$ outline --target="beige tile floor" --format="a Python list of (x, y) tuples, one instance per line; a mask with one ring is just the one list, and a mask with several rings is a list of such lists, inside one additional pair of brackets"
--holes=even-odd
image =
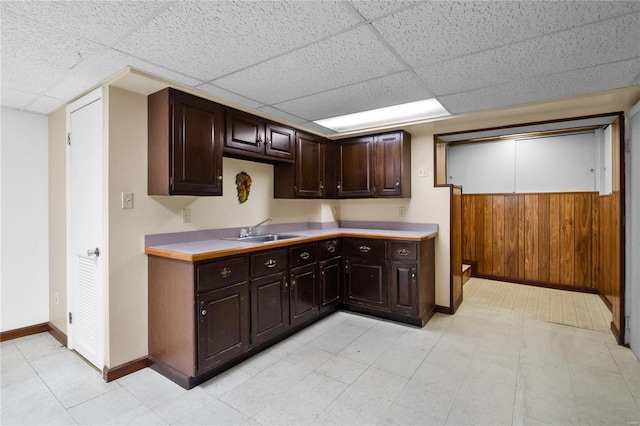
[(150, 424), (373, 425), (483, 424), (488, 425), (531, 424), (604, 424), (631, 425), (640, 423), (640, 363), (629, 349), (617, 345), (609, 332), (583, 329), (531, 319), (520, 313), (473, 304), (470, 297), (453, 316), (438, 314), (422, 329), (342, 312), (336, 313), (188, 392), (148, 368), (110, 383), (103, 382), (99, 374), (45, 333), (1, 343), (0, 356), (1, 403), (0, 424), (20, 424)]

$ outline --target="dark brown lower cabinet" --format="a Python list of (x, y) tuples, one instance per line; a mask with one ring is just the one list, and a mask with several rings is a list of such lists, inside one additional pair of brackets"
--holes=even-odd
[(418, 311), (417, 284), (417, 267), (416, 263), (391, 262), (391, 279), (389, 284), (390, 306), (390, 312), (398, 314), (412, 316), (416, 316)]
[(251, 340), (253, 345), (261, 343), (282, 333), (289, 327), (289, 303), (288, 284), (286, 278), (286, 274), (283, 272), (251, 280)]
[(341, 293), (342, 295), (342, 278), (343, 274), (342, 267), (342, 257), (334, 257), (334, 258), (322, 261), (319, 264), (320, 277), (319, 280), (319, 288), (320, 310), (323, 311), (336, 307), (342, 302)]
[(363, 306), (371, 309), (384, 310), (388, 309), (388, 297), (386, 273), (386, 266), (384, 261), (368, 259), (350, 258), (345, 258), (345, 303)]
[(247, 282), (237, 284), (197, 296), (198, 316), (197, 330), (198, 342), (198, 371), (203, 371), (212, 368), (241, 354), (250, 347), (249, 322), (249, 286)]
[(307, 265), (291, 269), (290, 276), (289, 304), (290, 308), (290, 322), (292, 326), (297, 325), (316, 315), (319, 311), (317, 297), (317, 263)]

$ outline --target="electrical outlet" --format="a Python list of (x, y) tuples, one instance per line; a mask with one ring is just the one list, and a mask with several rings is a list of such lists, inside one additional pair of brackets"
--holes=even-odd
[(191, 221), (191, 210), (189, 209), (182, 209), (182, 223), (190, 223)]
[(428, 170), (425, 168), (418, 168), (417, 175), (419, 177), (427, 177), (428, 175)]
[(404, 217), (406, 213), (406, 207), (404, 206), (400, 206), (399, 209), (399, 217)]
[(54, 302), (55, 304), (59, 304), (59, 294), (56, 290), (54, 293)]
[(132, 209), (133, 207), (133, 193), (131, 192), (122, 192), (121, 196), (122, 208), (123, 209)]

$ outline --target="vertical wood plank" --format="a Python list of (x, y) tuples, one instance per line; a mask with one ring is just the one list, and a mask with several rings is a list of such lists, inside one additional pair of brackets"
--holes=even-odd
[(480, 274), (484, 274), (488, 273), (484, 262), (485, 251), (484, 250), (484, 237), (485, 233), (484, 218), (484, 196), (476, 196), (474, 200), (475, 220), (476, 220), (475, 225), (476, 238), (475, 239), (476, 249), (475, 249), (477, 265), (477, 269)]
[(518, 244), (518, 279), (524, 280), (525, 272), (525, 236), (525, 199), (526, 195), (518, 195)]
[(492, 239), (493, 241), (492, 201), (492, 196), (486, 196), (483, 200), (483, 214), (484, 218), (483, 235), (483, 250), (484, 254), (483, 261), (485, 270), (487, 274), (492, 274), (493, 266), (493, 244)]
[(475, 239), (476, 235), (475, 231), (476, 227), (475, 220), (474, 195), (462, 195), (463, 205), (463, 259), (470, 260), (476, 260)]
[(525, 238), (524, 242), (525, 244), (524, 250), (525, 260), (525, 279), (536, 281), (538, 280), (538, 194), (527, 194), (525, 197), (525, 230), (524, 228)]
[(538, 279), (543, 282), (549, 282), (550, 278), (550, 267), (549, 263), (550, 251), (550, 194), (538, 194)]
[(601, 255), (600, 248), (600, 218), (599, 207), (600, 203), (599, 198), (599, 194), (595, 193), (591, 193), (592, 224), (592, 254), (591, 275), (592, 273), (591, 282), (591, 287), (597, 289), (601, 292), (603, 291), (600, 280), (600, 259)]
[(560, 283), (567, 285), (575, 285), (574, 278), (574, 267), (575, 247), (574, 238), (575, 234), (574, 213), (574, 193), (560, 194), (560, 216), (561, 220), (560, 233)]
[(499, 276), (504, 276), (505, 269), (504, 236), (504, 196), (500, 195), (494, 195), (491, 197), (492, 201), (492, 221), (493, 227), (492, 250), (492, 256), (493, 260), (492, 265), (492, 275)]
[(591, 234), (591, 198), (590, 193), (577, 193), (574, 198), (575, 202), (574, 210), (575, 214), (575, 252), (574, 265), (575, 285), (583, 287), (591, 287)]
[(518, 255), (519, 251), (518, 230), (518, 195), (504, 195), (505, 248), (505, 277), (514, 278), (518, 278)]
[(549, 281), (553, 283), (560, 283), (560, 194), (550, 194), (549, 199), (550, 236), (549, 241)]

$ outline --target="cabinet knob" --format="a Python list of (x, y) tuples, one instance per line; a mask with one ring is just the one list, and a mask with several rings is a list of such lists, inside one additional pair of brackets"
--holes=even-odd
[(371, 247), (364, 245), (359, 247), (359, 250), (364, 253), (368, 253), (371, 249)]
[(256, 144), (259, 148), (262, 144), (262, 141), (259, 137), (256, 141)]
[(268, 268), (273, 268), (277, 265), (277, 261), (272, 259), (269, 259), (268, 261), (263, 264)]
[(332, 245), (332, 246), (327, 247), (327, 251), (331, 253), (334, 253), (336, 250), (335, 246)]
[(220, 275), (222, 278), (226, 278), (230, 276), (232, 272), (231, 270), (226, 267), (225, 267), (220, 271)]
[(401, 186), (400, 185), (400, 183), (398, 180), (395, 185), (397, 187)]
[(223, 176), (221, 175), (220, 175), (216, 178), (220, 181), (224, 180), (223, 179)]
[(411, 252), (411, 251), (404, 248), (402, 249), (397, 250), (397, 253), (402, 256), (408, 256)]
[(271, 148), (272, 144), (273, 143), (269, 140), (266, 140), (265, 144), (267, 148)]
[(304, 260), (308, 259), (310, 256), (311, 255), (307, 252), (304, 252), (300, 254), (300, 258), (302, 258)]
[(202, 316), (206, 316), (207, 315), (207, 311), (208, 310), (205, 309), (201, 310), (201, 314)]

